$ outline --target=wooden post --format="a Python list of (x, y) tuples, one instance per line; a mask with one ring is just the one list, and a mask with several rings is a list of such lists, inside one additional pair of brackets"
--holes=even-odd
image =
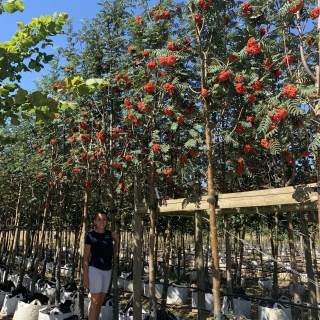
[(195, 211), (195, 253), (197, 273), (197, 284), (198, 292), (197, 290), (198, 300), (198, 320), (206, 320), (206, 315), (204, 311), (205, 307), (205, 277), (204, 268), (203, 249), (202, 226), (202, 222), (201, 211)]
[[(133, 246), (133, 319), (142, 319), (142, 303), (141, 298), (142, 294), (141, 289), (141, 270), (142, 266), (141, 263), (142, 249), (141, 234), (142, 236), (141, 229), (141, 214), (134, 211), (134, 223)], [(140, 199), (138, 189), (138, 176), (136, 173), (134, 184), (134, 199), (135, 203), (138, 203)]]

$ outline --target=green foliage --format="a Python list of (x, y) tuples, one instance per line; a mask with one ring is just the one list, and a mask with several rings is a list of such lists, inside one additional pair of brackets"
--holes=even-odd
[(0, 3), (0, 13), (1, 15), (4, 11), (10, 14), (15, 13), (13, 12), (20, 11), (20, 12), (24, 11), (24, 7), (23, 3), (19, 0), (8, 0), (5, 2), (3, 4), (1, 0)]
[(318, 151), (320, 147), (320, 137), (318, 136), (310, 143), (309, 148), (310, 150), (315, 153), (318, 152)]
[[(315, 177), (315, 157), (302, 156), (302, 152), (308, 150), (318, 152), (320, 146), (314, 112), (318, 99), (314, 95), (315, 85), (301, 62), (298, 43), (301, 36), (308, 65), (313, 73), (317, 65), (316, 44), (306, 45), (308, 38), (318, 39), (316, 27), (307, 34), (298, 35), (298, 23), (307, 23), (310, 17), (304, 12), (299, 18), (288, 11), (289, 5), (284, 1), (277, 2), (256, 0), (248, 4), (255, 7), (252, 14), (244, 14), (239, 3), (232, 1), (221, 1), (206, 9), (200, 7), (197, 0), (184, 5), (164, 0), (149, 8), (145, 1), (139, 9), (140, 22), (132, 13), (135, 5), (128, 1), (101, 1), (101, 10), (95, 19), (84, 22), (82, 29), (75, 32), (69, 21), (67, 30), (68, 44), (66, 48), (60, 48), (54, 57), (45, 54), (39, 47), (51, 44), (46, 38), (26, 33), (22, 48), (10, 49), (10, 44), (0, 44), (0, 52), (9, 54), (10, 60), (0, 62), (0, 67), (9, 72), (2, 74), (0, 89), (3, 123), (7, 119), (24, 127), (25, 135), (20, 137), (14, 129), (14, 136), (24, 141), (21, 164), (12, 160), (15, 146), (7, 146), (3, 152), (4, 158), (26, 172), (23, 184), (34, 187), (35, 197), (27, 187), (25, 193), (33, 204), (43, 208), (41, 193), (51, 180), (56, 185), (51, 191), (53, 216), (58, 214), (60, 189), (68, 193), (67, 213), (75, 224), (67, 223), (69, 228), (77, 228), (81, 222), (79, 213), (83, 208), (83, 196), (89, 193), (89, 216), (98, 207), (130, 208), (116, 216), (124, 222), (123, 228), (131, 228), (134, 174), (138, 173), (141, 196), (148, 204), (154, 202), (155, 185), (161, 198), (182, 198), (207, 193), (208, 148), (212, 147), (212, 163), (216, 193), (237, 192), (267, 188), (282, 187), (288, 183), (297, 184)], [(53, 70), (38, 83), (38, 91), (29, 94), (18, 85), (21, 70), (40, 70), (49, 60)], [(35, 31), (50, 25), (44, 34), (51, 35), (53, 24), (58, 32), (62, 32), (62, 20), (57, 16), (34, 19), (29, 26)], [(251, 37), (264, 46), (260, 53), (254, 54), (247, 53), (247, 42)], [(297, 96), (288, 97), (284, 93), (284, 84), (291, 84), (297, 87)], [(12, 40), (16, 45), (27, 30), (25, 25), (19, 24), (19, 31)], [(200, 12), (204, 17), (204, 26), (195, 24), (194, 18)], [(1, 170), (13, 179), (13, 168), (2, 165)], [(285, 54), (291, 54), (294, 59), (289, 66), (282, 62)], [(230, 78), (219, 81), (218, 76), (225, 71), (230, 71)], [(175, 62), (165, 64), (160, 61), (169, 56), (175, 56)], [(157, 18), (159, 12), (168, 10), (171, 17)], [(154, 84), (155, 90), (149, 93), (144, 86), (150, 82)], [(243, 217), (236, 217), (233, 223), (237, 226), (244, 222)], [(258, 229), (263, 220), (251, 221), (253, 227)], [(2, 135), (3, 141), (11, 141), (9, 131)], [(244, 92), (236, 92), (236, 84), (242, 84)], [(203, 89), (208, 89), (208, 99), (201, 94)], [(304, 10), (311, 8), (311, 3), (305, 1)], [(268, 145), (262, 146), (261, 139), (267, 139)], [(159, 150), (152, 149), (155, 143), (161, 145)], [(261, 34), (261, 27), (266, 28), (266, 35)], [(272, 117), (281, 110), (282, 117)], [(256, 81), (261, 82), (261, 87), (254, 87)], [(41, 172), (43, 179), (34, 178)], [(58, 144), (52, 144), (51, 139), (57, 140)], [(231, 22), (224, 23), (227, 16)], [(44, 152), (37, 153), (40, 146)], [(180, 5), (182, 12), (175, 10)], [(156, 61), (153, 67), (147, 64)], [(54, 174), (51, 168), (58, 168)]]
[[(5, 126), (7, 118), (11, 118), (11, 124), (16, 125), (20, 123), (18, 119), (22, 111), (32, 111), (34, 107), (41, 107), (45, 106), (45, 112), (48, 118), (52, 118), (58, 103), (54, 100), (39, 92), (29, 94), (20, 87), (19, 83), (21, 79), (21, 71), (31, 71), (32, 69), (38, 72), (44, 67), (43, 63), (47, 63), (52, 59), (52, 55), (47, 55), (46, 52), (39, 49), (40, 44), (42, 49), (51, 44), (49, 37), (63, 32), (63, 26), (66, 22), (67, 14), (63, 13), (56, 15), (51, 16), (42, 16), (39, 18), (33, 18), (31, 22), (27, 24), (18, 23), (19, 28), (11, 40), (0, 44), (0, 53), (3, 58), (0, 61), (0, 67), (1, 71), (0, 78), (0, 105), (2, 109), (0, 116), (0, 125)], [(8, 1), (0, 5), (0, 14), (4, 9), (9, 13), (13, 13), (16, 11), (23, 11), (24, 7), (20, 0), (16, 1)]]

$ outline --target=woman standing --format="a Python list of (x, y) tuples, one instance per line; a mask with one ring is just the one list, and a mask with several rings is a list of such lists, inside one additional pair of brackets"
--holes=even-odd
[(112, 273), (113, 239), (115, 242), (116, 247), (118, 247), (119, 239), (117, 234), (105, 229), (108, 221), (107, 214), (100, 210), (96, 215), (94, 220), (95, 226), (95, 230), (90, 231), (86, 236), (84, 250), (84, 260), (83, 269), (84, 273), (83, 278), (83, 287), (90, 289), (91, 297), (91, 301), (89, 311), (88, 320), (98, 320), (102, 304), (107, 294), (111, 279)]

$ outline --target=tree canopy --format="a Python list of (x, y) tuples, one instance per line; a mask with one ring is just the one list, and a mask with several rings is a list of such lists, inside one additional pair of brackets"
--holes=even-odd
[[(1, 85), (0, 90), (2, 125), (9, 117), (13, 125), (21, 122), (21, 127), (4, 129), (3, 136), (14, 136), (20, 144), (4, 146), (1, 159), (2, 183), (2, 214), (13, 207), (19, 184), (23, 186), (24, 206), (32, 205), (38, 213), (50, 209), (52, 219), (60, 214), (62, 194), (69, 196), (62, 205), (72, 221), (67, 228), (79, 228), (83, 218), (78, 211), (88, 208), (91, 215), (97, 207), (109, 208), (127, 229), (133, 210), (133, 182), (137, 174), (142, 197), (153, 211), (159, 201), (208, 193), (213, 194), (273, 188), (319, 181), (319, 120), (318, 51), (319, 37), (316, 23), (320, 10), (314, 1), (253, 0), (248, 2), (230, 1), (196, 0), (180, 3), (169, 0), (149, 5), (143, 1), (137, 4), (125, 0), (101, 2), (101, 10), (95, 19), (84, 24), (82, 29), (76, 32), (70, 28), (68, 32), (68, 45), (55, 58), (42, 51), (50, 42), (47, 37), (61, 32), (66, 18), (65, 14), (35, 19), (28, 25), (18, 25), (19, 29), (11, 41), (0, 44)], [(52, 60), (53, 69), (51, 73), (40, 81), (38, 91), (27, 93), (19, 85), (21, 71), (40, 70), (43, 64)], [(61, 55), (64, 60), (62, 67), (58, 59)], [(233, 223), (242, 223), (238, 216)]]

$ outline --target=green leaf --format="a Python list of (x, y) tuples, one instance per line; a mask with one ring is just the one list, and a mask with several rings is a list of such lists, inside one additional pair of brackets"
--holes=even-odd
[(169, 128), (173, 131), (177, 130), (178, 126), (178, 123), (174, 122), (171, 123), (171, 128)]
[(13, 115), (11, 117), (11, 124), (14, 125), (20, 125), (20, 121), (17, 116)]
[(0, 98), (1, 96), (5, 97), (9, 95), (9, 91), (6, 89), (2, 87), (2, 89), (0, 86)]
[(170, 146), (165, 144), (161, 144), (161, 150), (163, 153), (167, 153), (169, 151), (170, 147)]
[(37, 65), (36, 61), (32, 59), (31, 60), (28, 65), (28, 68), (33, 69), (35, 69)]
[(35, 91), (30, 94), (28, 98), (29, 98), (30, 103), (34, 105), (35, 106), (39, 107), (42, 106), (44, 98), (45, 99), (47, 98), (39, 91)]
[(71, 84), (74, 86), (82, 83), (83, 81), (83, 79), (81, 77), (77, 76), (75, 77), (71, 80)]
[(92, 85), (101, 84), (105, 81), (102, 79), (88, 79), (86, 82), (86, 83), (88, 86)]
[(19, 88), (15, 96), (15, 103), (19, 105), (23, 104), (25, 101), (26, 103), (28, 91), (25, 90), (21, 88)]
[(20, 0), (17, 0), (16, 2), (16, 6), (19, 11), (22, 12), (23, 12), (25, 8), (23, 4)]
[(189, 134), (194, 138), (196, 138), (198, 136), (198, 132), (196, 130), (192, 129), (190, 131), (189, 129)]
[(78, 86), (77, 89), (79, 95), (81, 96), (89, 94), (90, 92), (89, 88), (85, 85), (87, 84), (82, 84)]
[(22, 111), (21, 116), (24, 120), (30, 120), (30, 116), (27, 114), (23, 112)]
[(76, 110), (78, 108), (78, 104), (73, 102), (68, 102), (68, 107), (72, 110)]
[(43, 62), (46, 63), (52, 61), (54, 57), (54, 55), (45, 55), (43, 58)]
[(15, 84), (11, 84), (7, 83), (2, 86), (7, 89), (11, 92), (12, 92), (16, 89), (16, 85)]
[(63, 110), (61, 111), (68, 109), (69, 108), (69, 104), (68, 103), (64, 103), (60, 106), (60, 110)]
[(313, 142), (309, 145), (309, 150), (316, 153), (317, 152), (319, 151), (320, 147), (320, 136), (317, 136)]
[(278, 141), (274, 140), (270, 143), (269, 144), (269, 149), (271, 154), (275, 155), (281, 153), (281, 147)]
[(14, 13), (14, 12), (18, 11), (18, 9), (15, 3), (14, 4), (14, 0), (8, 0), (5, 4), (4, 2), (4, 6), (7, 13), (8, 12), (10, 14)]
[(194, 139), (190, 139), (183, 145), (187, 148), (192, 148), (196, 146), (196, 140)]

